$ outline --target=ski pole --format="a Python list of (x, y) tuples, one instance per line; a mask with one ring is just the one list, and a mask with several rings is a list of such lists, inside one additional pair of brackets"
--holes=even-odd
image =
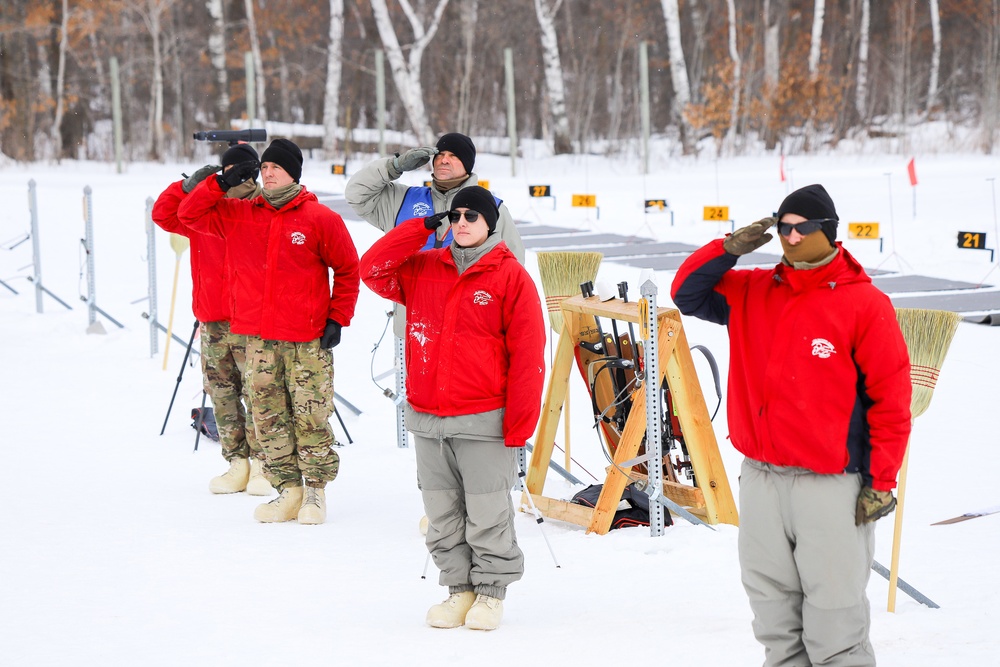
[(424, 580), (426, 579), (427, 570), (428, 570), (431, 559), (431, 555), (430, 551), (428, 551), (422, 575), (421, 574), (421, 579)]
[(185, 366), (191, 351), (194, 339), (199, 327), (199, 322), (195, 320), (194, 326), (186, 351), (175, 386), (161, 430), (160, 435), (163, 435), (181, 381), (183, 376)]
[(543, 524), (544, 520), (534, 503), (530, 493), (527, 488), (525, 482), (525, 475), (524, 471), (519, 469), (518, 474), (522, 489), (528, 501), (529, 506), (536, 519), (536, 522), (539, 526), (541, 533), (554, 562), (556, 568), (560, 569), (561, 567), (551, 546)]

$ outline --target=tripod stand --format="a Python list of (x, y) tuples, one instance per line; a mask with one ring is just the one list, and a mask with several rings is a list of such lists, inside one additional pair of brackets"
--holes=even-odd
[(187, 345), (185, 353), (175, 386), (161, 430), (160, 435), (163, 435), (181, 381), (183, 376), (185, 366), (190, 355), (194, 339), (197, 333), (200, 322), (195, 320), (193, 329)]

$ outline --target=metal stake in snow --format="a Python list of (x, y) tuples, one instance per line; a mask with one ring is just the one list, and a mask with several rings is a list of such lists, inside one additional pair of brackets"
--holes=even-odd
[[(662, 492), (662, 461), (660, 385), (658, 362), (658, 325), (656, 297), (658, 292), (656, 284), (651, 280), (647, 280), (640, 287), (641, 296), (648, 302), (648, 308), (642, 308), (640, 312), (645, 315), (646, 321), (643, 330), (648, 333), (648, 337), (644, 342), (644, 368), (646, 376), (646, 452), (649, 457), (649, 462), (647, 466), (649, 490), (651, 496), (659, 496)], [(665, 522), (664, 509), (660, 503), (649, 503), (650, 525), (650, 535), (654, 537), (663, 535)]]
[(69, 310), (73, 310), (71, 306), (44, 287), (42, 280), (40, 258), (41, 254), (40, 249), (37, 200), (36, 193), (36, 182), (32, 179), (28, 182), (29, 194), (29, 207), (31, 223), (31, 230), (30, 234), (32, 241), (33, 259), (34, 276), (28, 279), (34, 283), (36, 294), (36, 309), (38, 313), (43, 313), (42, 294), (47, 294)]
[(123, 330), (124, 326), (96, 305), (93, 233), (93, 220), (92, 191), (91, 186), (84, 186), (84, 203), (85, 239), (80, 239), (86, 253), (87, 280), (88, 294), (86, 298), (81, 296), (81, 300), (85, 301), (88, 305), (88, 324), (87, 333), (105, 333), (104, 329), (96, 320), (97, 312)]
[(146, 212), (145, 216), (146, 224), (147, 245), (148, 289), (149, 308), (148, 317), (150, 325), (150, 358), (154, 357), (158, 351), (158, 326), (157, 284), (155, 244), (155, 227), (151, 217), (154, 200), (149, 196), (146, 201)]

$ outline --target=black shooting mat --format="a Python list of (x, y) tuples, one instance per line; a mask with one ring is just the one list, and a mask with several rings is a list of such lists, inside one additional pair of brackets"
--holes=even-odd
[(517, 229), (521, 237), (527, 236), (548, 235), (561, 235), (582, 233), (585, 230), (559, 227), (548, 225), (540, 225), (517, 222)]
[[(985, 313), (993, 315), (987, 319), (995, 320), (1000, 312), (1000, 291), (992, 290), (982, 290), (980, 291), (955, 291), (915, 296), (890, 296), (893, 305), (898, 308), (911, 308), (945, 310), (960, 314), (969, 313)], [(993, 324), (992, 320), (984, 323)]]
[(979, 285), (967, 282), (916, 275), (894, 275), (890, 276), (877, 276), (873, 278), (873, 284), (885, 293), (890, 294), (912, 292), (927, 292), (974, 289), (991, 286), (985, 285)]
[(613, 244), (648, 242), (653, 240), (648, 238), (611, 234), (572, 234), (568, 235), (522, 238), (525, 247), (530, 249), (549, 248), (576, 248), (597, 251), (602, 250), (598, 246)]

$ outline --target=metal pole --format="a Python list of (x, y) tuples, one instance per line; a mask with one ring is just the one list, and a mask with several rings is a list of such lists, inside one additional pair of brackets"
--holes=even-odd
[(890, 236), (892, 241), (890, 254), (895, 254), (894, 241), (895, 238), (894, 233), (894, 220), (892, 196), (891, 184), (892, 176), (890, 172), (884, 174), (887, 178), (887, 182), (889, 197), (890, 227)]
[(504, 49), (504, 58), (505, 74), (507, 94), (507, 121), (510, 144), (511, 176), (516, 176), (517, 135), (516, 120), (516, 104), (514, 82), (513, 51), (509, 46)]
[(252, 53), (248, 51), (245, 55), (246, 98), (247, 102), (247, 116), (249, 123), (249, 127), (253, 127), (256, 122), (256, 115), (255, 76), (254, 65)]
[(151, 216), (154, 200), (149, 196), (146, 201), (147, 260), (148, 268), (148, 286), (150, 337), (150, 358), (157, 354), (158, 350), (157, 312), (158, 308), (157, 301), (157, 285), (155, 227)]
[(110, 75), (112, 99), (113, 132), (114, 150), (116, 165), (116, 170), (119, 174), (123, 172), (122, 162), (123, 148), (122, 125), (121, 98), (118, 62), (116, 57), (111, 57), (110, 62)]
[(386, 114), (385, 85), (384, 60), (384, 52), (376, 49), (375, 54), (377, 123), (379, 142), (379, 155), (386, 155), (386, 150), (385, 136)]
[(640, 62), (639, 66), (640, 82), (640, 110), (642, 137), (643, 174), (648, 174), (649, 166), (650, 109), (648, 63), (648, 51), (647, 42), (643, 41), (639, 43), (639, 56)]
[(87, 284), (88, 295), (86, 301), (88, 305), (88, 327), (94, 325), (96, 318), (95, 282), (94, 270), (92, 210), (92, 190), (89, 185), (84, 187), (84, 210), (85, 232), (84, 246), (86, 254)]
[(408, 436), (405, 424), (405, 411), (404, 407), (405, 397), (405, 378), (406, 374), (405, 363), (405, 345), (403, 339), (394, 336), (395, 348), (395, 381), (396, 403), (397, 443), (399, 448), (408, 448)]
[(32, 178), (28, 184), (29, 204), (33, 257), (34, 284), (36, 299), (36, 313), (43, 313), (43, 295), (42, 280), (40, 264), (40, 244), (38, 232), (38, 221), (36, 187), (36, 182)]
[[(658, 329), (656, 296), (658, 291), (655, 282), (648, 280), (640, 286), (642, 297), (648, 301), (647, 318), (646, 323), (649, 337), (644, 343), (645, 358), (644, 363), (646, 379), (646, 443), (648, 483), (652, 491), (650, 500), (655, 500), (662, 492), (662, 451), (660, 413), (660, 383), (658, 365)], [(655, 537), (664, 535), (665, 518), (663, 506), (658, 502), (649, 502), (650, 520), (650, 536)]]

